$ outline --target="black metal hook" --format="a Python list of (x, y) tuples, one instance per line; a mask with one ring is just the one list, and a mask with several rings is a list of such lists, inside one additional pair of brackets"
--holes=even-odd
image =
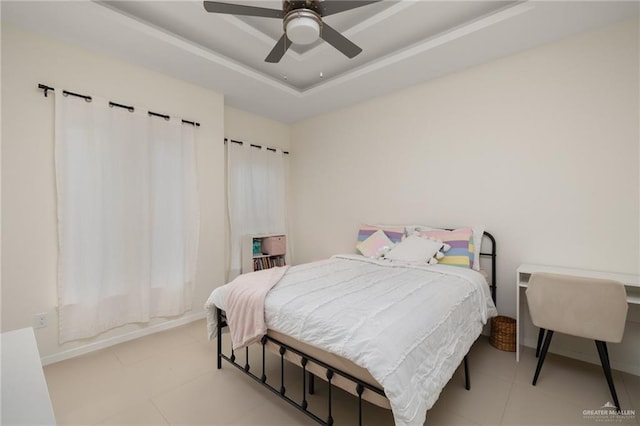
[(42, 84), (38, 84), (38, 88), (43, 90), (44, 92), (44, 96), (47, 97), (48, 97), (48, 92), (49, 90), (53, 91), (56, 90), (52, 87)]

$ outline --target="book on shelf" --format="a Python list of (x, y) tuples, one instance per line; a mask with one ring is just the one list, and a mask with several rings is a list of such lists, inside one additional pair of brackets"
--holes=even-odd
[(282, 234), (263, 234), (259, 235), (248, 235), (244, 237), (242, 248), (242, 272), (248, 272), (284, 266), (286, 265), (286, 235)]

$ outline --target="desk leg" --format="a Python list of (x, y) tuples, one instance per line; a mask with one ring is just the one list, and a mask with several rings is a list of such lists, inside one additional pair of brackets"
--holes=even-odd
[(520, 331), (521, 327), (520, 314), (520, 289), (521, 291), (520, 284), (520, 278), (519, 273), (517, 273), (516, 282), (516, 362), (519, 362), (520, 352)]

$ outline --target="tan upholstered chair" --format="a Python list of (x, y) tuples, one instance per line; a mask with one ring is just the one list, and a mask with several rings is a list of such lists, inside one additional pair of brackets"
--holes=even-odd
[[(608, 385), (616, 407), (620, 411), (620, 407), (612, 377), (606, 342), (618, 343), (622, 340), (628, 307), (624, 285), (616, 281), (584, 278), (544, 273), (535, 273), (531, 276), (526, 294), (533, 324), (540, 328), (536, 353), (539, 358), (533, 381), (535, 387), (554, 332), (554, 331), (595, 340), (596, 345)], [(540, 345), (546, 330), (546, 335), (540, 354)]]

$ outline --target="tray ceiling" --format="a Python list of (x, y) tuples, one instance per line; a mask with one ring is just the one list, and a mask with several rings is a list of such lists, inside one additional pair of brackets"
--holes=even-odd
[[(292, 122), (457, 71), (481, 63), (616, 21), (638, 15), (638, 2), (587, 2), (424, 1), (383, 1), (327, 17), (326, 22), (362, 48), (364, 52), (350, 60), (322, 40), (308, 46), (293, 46), (277, 65), (263, 61), (283, 32), (281, 20), (206, 13), (201, 1), (108, 1), (2, 2), (2, 21), (109, 54), (223, 93), (227, 104), (284, 122)], [(229, 2), (279, 9), (282, 2), (267, 0), (261, 1), (227, 0)]]

